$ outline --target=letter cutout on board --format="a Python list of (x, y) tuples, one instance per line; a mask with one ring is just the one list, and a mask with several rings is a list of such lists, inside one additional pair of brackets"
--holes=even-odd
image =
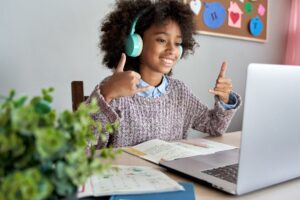
[(224, 7), (221, 3), (215, 2), (211, 3), (204, 3), (204, 8), (203, 19), (204, 23), (207, 27), (212, 29), (216, 29), (220, 27), (224, 24), (226, 16), (226, 12)]
[(253, 18), (252, 18), (249, 23), (249, 30), (252, 35), (256, 37), (260, 35), (263, 30), (264, 26), (263, 28), (263, 24), (262, 22), (258, 16), (257, 16)]

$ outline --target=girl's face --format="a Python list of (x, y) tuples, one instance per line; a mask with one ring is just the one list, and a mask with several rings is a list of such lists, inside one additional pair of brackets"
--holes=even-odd
[(143, 75), (148, 75), (147, 76), (151, 75), (161, 76), (170, 72), (170, 71), (179, 58), (179, 45), (181, 45), (182, 41), (181, 35), (181, 31), (178, 25), (175, 21), (170, 20), (166, 20), (161, 24), (155, 24), (145, 31), (143, 35), (143, 48), (142, 52), (140, 56), (140, 72), (143, 79)]

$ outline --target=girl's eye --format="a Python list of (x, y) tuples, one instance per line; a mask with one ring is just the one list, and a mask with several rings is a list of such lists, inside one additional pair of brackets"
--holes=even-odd
[(161, 43), (165, 43), (166, 41), (166, 40), (159, 38), (156, 40)]
[(176, 46), (181, 46), (183, 44), (181, 43), (175, 43)]

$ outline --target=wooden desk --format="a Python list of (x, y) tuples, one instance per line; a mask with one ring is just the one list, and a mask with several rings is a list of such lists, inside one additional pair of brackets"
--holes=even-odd
[[(293, 200), (300, 200), (300, 178), (267, 188), (254, 192), (241, 196), (235, 196), (224, 193), (218, 190), (187, 178), (180, 177), (180, 176), (170, 172), (160, 166), (156, 165), (137, 157), (124, 152), (112, 163), (116, 164), (131, 165), (145, 166), (149, 166), (153, 167), (162, 171), (170, 177), (177, 181), (193, 182), (195, 187), (196, 199), (200, 200), (217, 200), (221, 199), (224, 200), (228, 199), (243, 200), (280, 200), (284, 199)], [(232, 133), (228, 133), (220, 137), (208, 137), (208, 139), (219, 142), (235, 146), (239, 146), (240, 142), (240, 132), (234, 132)]]

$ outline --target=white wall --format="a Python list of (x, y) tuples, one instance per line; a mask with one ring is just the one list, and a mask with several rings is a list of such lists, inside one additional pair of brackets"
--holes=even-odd
[[(84, 80), (85, 84), (86, 94), (90, 93), (94, 86), (110, 73), (101, 63), (102, 56), (97, 47), (100, 22), (113, 6), (113, 0), (29, 0), (0, 0), (0, 89), (0, 94), (7, 94), (11, 88), (15, 88), (19, 94), (25, 94), (34, 95), (39, 94), (40, 89), (51, 86), (55, 87), (54, 105), (58, 110), (71, 109), (70, 81), (75, 80)], [(290, 1), (284, 0), (269, 0), (269, 6), (268, 43), (260, 43), (217, 37), (198, 35), (197, 40), (200, 46), (193, 55), (182, 61), (175, 67), (174, 76), (184, 81), (193, 91), (198, 96), (210, 107), (213, 103), (213, 97), (206, 91), (213, 86), (223, 60), (227, 60), (229, 65), (227, 76), (233, 80), (234, 90), (244, 97), (246, 70), (247, 65), (252, 62), (273, 63), (281, 63), (285, 48)], [(241, 130), (243, 106), (232, 121), (229, 131)]]

